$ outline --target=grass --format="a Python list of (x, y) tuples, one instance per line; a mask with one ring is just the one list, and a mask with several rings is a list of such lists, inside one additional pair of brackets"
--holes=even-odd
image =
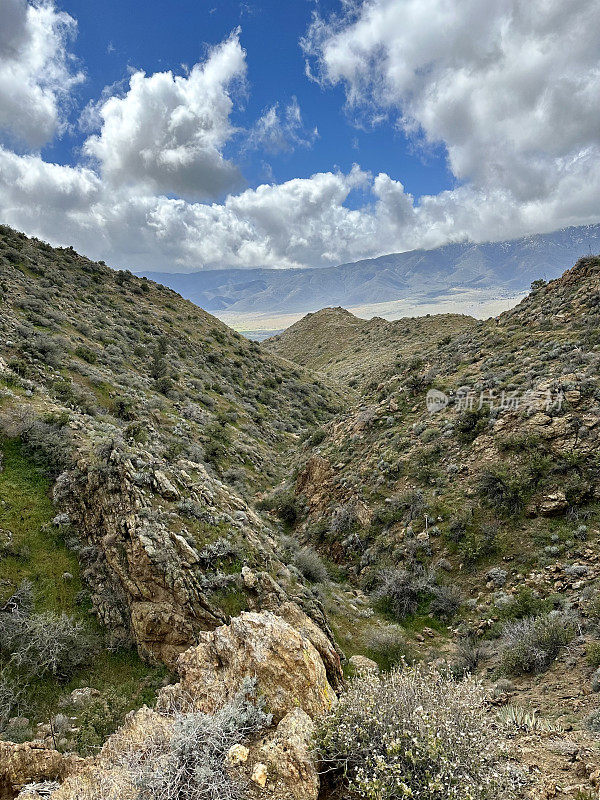
[[(3, 439), (0, 443), (3, 459), (3, 469), (0, 473), (0, 528), (13, 533), (11, 552), (0, 559), (0, 601), (8, 598), (23, 579), (29, 579), (33, 584), (35, 611), (65, 612), (87, 620), (91, 627), (101, 628), (89, 615), (88, 609), (77, 604), (77, 595), (83, 587), (76, 555), (68, 550), (58, 530), (51, 522), (56, 513), (50, 495), (51, 482), (27, 456), (18, 440)], [(91, 665), (78, 670), (67, 684), (47, 676), (31, 682), (27, 690), (22, 711), (32, 722), (45, 721), (58, 710), (60, 698), (77, 688), (90, 686), (104, 693), (117, 687), (127, 711), (145, 704), (152, 704), (157, 690), (168, 672), (161, 666), (151, 666), (143, 662), (133, 648), (111, 651), (102, 648)], [(73, 577), (65, 580), (62, 575), (67, 572)]]
[[(50, 480), (26, 457), (19, 440), (5, 440), (1, 442), (3, 456), (3, 470), (0, 474), (0, 528), (13, 533), (13, 552), (0, 559), (0, 598), (6, 599), (23, 579), (32, 580), (37, 610), (64, 611), (72, 612), (76, 605), (76, 595), (82, 588), (77, 557), (67, 549), (58, 530), (51, 525), (55, 512), (50, 496)], [(72, 575), (71, 579), (63, 579), (65, 573)]]

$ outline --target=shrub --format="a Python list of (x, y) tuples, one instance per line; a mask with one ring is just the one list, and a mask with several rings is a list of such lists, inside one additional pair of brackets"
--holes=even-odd
[(297, 551), (293, 559), (293, 563), (296, 567), (306, 579), (314, 583), (322, 583), (326, 581), (328, 577), (327, 570), (318, 553), (310, 546), (306, 546)]
[(95, 651), (97, 644), (94, 637), (87, 631), (82, 622), (65, 613), (44, 612), (37, 614), (17, 613), (3, 614), (0, 629), (0, 652), (9, 656), (11, 665), (22, 673), (40, 675), (49, 673), (66, 680), (76, 668), (90, 661)]
[(317, 724), (316, 749), (325, 770), (329, 771), (357, 798), (384, 800), (409, 797), (421, 800), (484, 799), (498, 796), (505, 781), (499, 766), (499, 737), (484, 709), (484, 695), (480, 685), (471, 678), (459, 681), (419, 667), (404, 668), (382, 676), (363, 673), (352, 680), (336, 708)]
[(296, 521), (298, 514), (298, 506), (296, 497), (292, 489), (288, 489), (281, 487), (276, 489), (259, 502), (259, 508), (268, 509), (272, 511), (284, 522), (291, 525)]
[(510, 475), (504, 468), (498, 467), (497, 468), (487, 469), (483, 472), (479, 480), (478, 491), (483, 500), (490, 506), (499, 513), (509, 515), (520, 513), (526, 500), (526, 489), (517, 475)]
[(587, 645), (586, 654), (587, 659), (588, 663), (591, 667), (596, 668), (600, 667), (600, 642), (594, 641), (596, 642), (591, 642)]
[(586, 728), (590, 731), (594, 733), (600, 733), (600, 709), (596, 709), (588, 714), (585, 719)]
[(109, 689), (101, 696), (93, 700), (84, 707), (78, 715), (77, 726), (77, 733), (75, 739), (77, 750), (84, 755), (92, 755), (103, 745), (106, 740), (117, 728), (122, 722), (127, 710), (127, 699), (115, 689)]
[(235, 698), (214, 714), (176, 712), (169, 735), (147, 742), (133, 753), (129, 753), (128, 769), (140, 800), (227, 800), (242, 800), (243, 787), (228, 774), (226, 767), (226, 756), (230, 748), (271, 723), (271, 716), (265, 713), (263, 704), (257, 697), (255, 680), (246, 678)]
[(435, 573), (419, 568), (410, 570), (396, 569), (383, 571), (380, 575), (381, 583), (373, 595), (374, 602), (381, 610), (390, 613), (397, 619), (401, 620), (418, 612), (429, 613), (448, 619), (454, 616), (460, 604), (460, 598), (454, 589), (438, 584)]
[(536, 617), (530, 617), (516, 622), (508, 623), (504, 626), (500, 643), (501, 665), (504, 672), (510, 674), (533, 673), (545, 669), (557, 656), (561, 648), (573, 639), (577, 631), (576, 621), (572, 614), (560, 611), (553, 611), (547, 614)]
[(395, 625), (387, 625), (383, 627), (377, 626), (370, 628), (363, 638), (363, 644), (366, 655), (376, 661), (380, 668), (389, 670), (405, 659), (411, 660), (410, 650), (407, 645), (402, 628)]

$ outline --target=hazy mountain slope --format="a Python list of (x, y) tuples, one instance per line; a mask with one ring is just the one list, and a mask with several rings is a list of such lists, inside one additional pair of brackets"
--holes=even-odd
[(461, 315), (442, 315), (407, 318), (391, 322), (376, 317), (370, 320), (361, 319), (342, 308), (327, 308), (306, 316), (279, 335), (263, 342), (262, 347), (289, 360), (330, 376), (352, 386), (375, 380), (399, 359), (409, 357), (422, 351), (423, 347), (439, 342), (477, 323), (473, 318)]
[(388, 301), (407, 297), (424, 299), (447, 294), (455, 287), (478, 289), (499, 288), (516, 292), (528, 288), (532, 280), (542, 277), (548, 279), (557, 277), (567, 264), (586, 254), (600, 250), (600, 224), (569, 228), (548, 234), (534, 235), (511, 241), (482, 244), (452, 244), (432, 250), (421, 250), (389, 255), (328, 268), (294, 270), (240, 269), (204, 271), (190, 274), (164, 273), (147, 273), (148, 277), (171, 287), (197, 304), (211, 311), (234, 313), (277, 313), (297, 311), (313, 311), (326, 306), (355, 306)]

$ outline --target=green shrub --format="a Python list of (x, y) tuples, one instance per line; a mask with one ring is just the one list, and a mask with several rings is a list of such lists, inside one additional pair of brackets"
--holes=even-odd
[(411, 652), (406, 642), (402, 627), (390, 624), (383, 627), (374, 625), (363, 637), (363, 646), (366, 655), (377, 663), (381, 669), (389, 670), (404, 660), (412, 660)]
[(586, 655), (587, 661), (590, 666), (594, 668), (600, 667), (600, 642), (595, 641), (588, 644), (586, 650)]
[(439, 584), (434, 573), (420, 568), (415, 568), (410, 570), (402, 569), (385, 570), (380, 575), (380, 584), (373, 595), (374, 604), (383, 612), (387, 612), (400, 621), (417, 613), (429, 613), (448, 620), (454, 616), (460, 604), (460, 598), (454, 589)]
[(306, 546), (297, 551), (293, 559), (293, 563), (305, 578), (311, 582), (316, 583), (322, 583), (326, 581), (328, 577), (327, 570), (319, 555), (311, 546)]
[(364, 673), (352, 679), (335, 709), (317, 723), (316, 748), (324, 771), (333, 775), (338, 789), (365, 800), (393, 800), (409, 797), (425, 800), (481, 800), (509, 795), (508, 786), (500, 766), (500, 738), (484, 708), (484, 694), (479, 684), (470, 679), (459, 681), (419, 667), (404, 667), (382, 676)]
[(75, 739), (76, 749), (83, 755), (93, 755), (122, 722), (127, 710), (127, 699), (115, 689), (109, 689), (101, 696), (96, 698), (86, 705), (78, 715), (77, 732)]
[(527, 490), (518, 475), (510, 473), (503, 467), (498, 466), (484, 470), (480, 478), (478, 486), (478, 492), (484, 502), (500, 514), (505, 515), (520, 514), (527, 498)]
[(554, 611), (541, 616), (528, 618), (515, 622), (507, 623), (504, 627), (500, 644), (501, 667), (506, 674), (513, 675), (539, 672), (546, 668), (557, 656), (561, 648), (569, 643), (577, 633), (577, 624), (573, 615), (565, 612)]

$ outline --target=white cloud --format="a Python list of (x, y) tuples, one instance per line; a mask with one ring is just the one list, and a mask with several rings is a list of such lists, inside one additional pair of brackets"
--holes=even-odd
[(245, 55), (236, 32), (227, 40), (212, 50), (204, 63), (195, 65), (187, 76), (174, 75), (170, 71), (147, 76), (142, 72), (133, 73), (128, 90), (123, 96), (108, 97), (95, 108), (95, 114), (101, 125), (100, 134), (88, 137), (83, 151), (97, 161), (104, 180), (115, 187), (127, 187), (133, 192), (169, 194), (198, 199), (213, 198), (241, 184), (241, 176), (237, 167), (224, 158), (222, 151), (235, 130), (228, 119), (233, 109), (232, 89), (244, 79), (246, 68)]
[[(82, 120), (98, 132), (84, 142), (88, 164), (71, 167), (47, 163), (38, 155), (20, 155), (0, 146), (0, 220), (56, 244), (69, 245), (115, 266), (174, 271), (230, 266), (267, 267), (320, 266), (419, 247), (434, 247), (453, 240), (495, 240), (597, 221), (600, 204), (599, 32), (598, 7), (589, 0), (572, 0), (567, 11), (557, 0), (492, 0), (483, 7), (477, 0), (373, 0), (357, 5), (346, 1), (347, 16), (326, 22), (316, 19), (306, 44), (322, 82), (345, 83), (349, 105), (380, 118), (386, 115), (424, 141), (445, 143), (458, 187), (435, 195), (415, 198), (386, 173), (372, 176), (356, 166), (349, 172), (323, 172), (279, 184), (269, 183), (235, 194), (240, 172), (224, 153), (235, 132), (231, 119), (236, 89), (246, 78), (245, 55), (236, 32), (185, 75), (134, 73), (127, 87), (109, 86), (97, 103), (87, 107)], [(65, 45), (75, 23), (48, 3), (27, 6), (20, 0), (6, 0), (6, 23), (0, 31), (0, 123), (34, 147), (65, 125), (62, 108), (78, 78)], [(251, 130), (251, 144), (276, 151), (310, 143), (295, 99), (287, 107), (271, 106)], [(20, 68), (25, 101), (17, 103), (12, 81)], [(42, 51), (29, 52), (44, 19), (46, 25)], [(360, 208), (348, 199), (364, 196)]]
[(83, 80), (83, 74), (75, 68), (72, 56), (67, 51), (67, 43), (76, 31), (76, 22), (66, 13), (57, 11), (52, 2), (43, 0), (30, 4), (23, 0), (2, 0), (0, 32), (0, 129), (5, 131), (29, 147), (39, 148), (63, 130), (66, 124), (65, 111), (72, 88)]
[(310, 147), (318, 137), (318, 130), (316, 126), (310, 131), (305, 130), (299, 105), (296, 96), (290, 102), (281, 113), (277, 103), (266, 110), (254, 125), (250, 132), (247, 144), (247, 148), (262, 148), (268, 152), (275, 153), (292, 151), (297, 147)]
[(316, 17), (303, 44), (310, 59), (311, 70), (323, 84), (344, 84), (349, 106), (380, 118), (382, 113), (394, 117), (405, 130), (430, 142), (446, 145), (450, 169), (459, 180), (469, 182), (475, 190), (508, 191), (517, 205), (549, 200), (556, 189), (591, 151), (600, 158), (600, 6), (596, 0), (487, 0), (367, 0), (361, 4), (346, 2), (344, 15), (326, 20)]

